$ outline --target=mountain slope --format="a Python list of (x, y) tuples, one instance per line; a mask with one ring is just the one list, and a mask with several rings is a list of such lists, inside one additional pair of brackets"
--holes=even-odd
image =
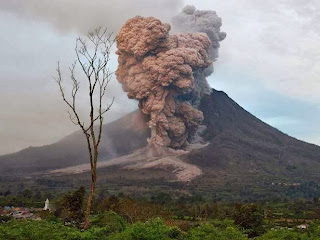
[[(303, 142), (291, 137), (268, 125), (246, 111), (237, 104), (224, 93), (214, 90), (211, 96), (205, 96), (200, 107), (204, 114), (205, 118), (204, 124), (208, 127), (204, 136), (206, 140), (210, 142), (209, 146), (200, 150), (194, 151), (186, 157), (188, 161), (203, 167), (212, 167), (226, 165), (231, 161), (253, 165), (250, 169), (263, 170), (258, 168), (264, 167), (264, 171), (270, 171), (271, 174), (277, 171), (272, 164), (279, 166), (290, 167), (296, 167), (309, 164), (312, 167), (303, 169), (314, 173), (313, 168), (320, 169), (320, 147), (315, 145)], [(249, 167), (244, 167), (247, 171)]]
[[(180, 159), (191, 167), (195, 166), (201, 173), (187, 183), (178, 182), (177, 171), (172, 164), (165, 165), (162, 160), (156, 165), (151, 163), (151, 158), (141, 151), (134, 151), (146, 146), (146, 140), (150, 133), (146, 123), (146, 118), (138, 112), (132, 113), (116, 121), (104, 126), (104, 141), (101, 146), (100, 160), (104, 161), (123, 156), (127, 159), (133, 151), (137, 161), (148, 163), (140, 167), (133, 168), (125, 164), (112, 165), (104, 164), (99, 170), (99, 186), (113, 192), (121, 191), (130, 192), (169, 191), (187, 192), (193, 194), (201, 194), (219, 199), (257, 199), (271, 196), (292, 197), (310, 197), (317, 196), (320, 192), (320, 147), (300, 141), (285, 134), (263, 122), (246, 111), (231, 99), (223, 92), (214, 90), (210, 96), (203, 96), (200, 107), (205, 116), (204, 124), (208, 127), (202, 136), (208, 144), (188, 152), (179, 155), (175, 162), (181, 164)], [(81, 133), (77, 132), (52, 145), (36, 148), (30, 148), (17, 153), (0, 157), (0, 175), (9, 175), (24, 176), (50, 170), (64, 168), (80, 164), (87, 163), (87, 157), (86, 148)], [(65, 176), (36, 176), (37, 180), (50, 178), (54, 181), (59, 181), (59, 186), (66, 185), (70, 187), (88, 183), (88, 173), (83, 172), (75, 175)], [(172, 162), (173, 158), (166, 161)]]
[[(238, 198), (242, 199), (253, 195), (256, 199), (260, 193), (262, 198), (274, 193), (281, 195), (290, 197), (294, 196), (317, 196), (320, 191), (319, 183), (320, 181), (320, 147), (315, 145), (303, 142), (291, 137), (268, 125), (246, 111), (237, 104), (224, 93), (214, 90), (211, 96), (205, 96), (202, 100), (201, 109), (206, 117), (204, 122), (208, 128), (204, 136), (210, 143), (207, 147), (193, 151), (189, 154), (183, 157), (184, 161), (196, 165), (202, 169), (204, 174), (195, 179), (189, 187), (195, 191), (213, 195), (219, 192), (238, 194)], [(300, 192), (298, 195), (294, 194)]]
[[(0, 175), (5, 176), (34, 174), (43, 171), (76, 165), (84, 163), (88, 163), (89, 156), (87, 150), (85, 139), (82, 132), (78, 131), (66, 137), (54, 144), (40, 147), (30, 147), (16, 153), (0, 156)], [(146, 140), (149, 135), (149, 129), (147, 128), (145, 116), (136, 111), (108, 124), (104, 125), (102, 140), (100, 147), (101, 160), (107, 160), (121, 155), (130, 153), (131, 151), (146, 145)]]

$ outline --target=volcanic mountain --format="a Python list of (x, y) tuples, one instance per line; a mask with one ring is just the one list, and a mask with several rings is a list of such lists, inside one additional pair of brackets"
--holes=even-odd
[[(146, 147), (146, 139), (151, 135), (146, 123), (147, 119), (140, 112), (136, 111), (104, 126), (100, 155), (99, 178), (98, 187), (113, 192), (138, 192), (143, 193), (155, 191), (171, 191), (192, 194), (202, 194), (217, 199), (257, 199), (270, 197), (314, 197), (320, 192), (320, 147), (300, 141), (285, 134), (263, 122), (242, 108), (230, 98), (224, 92), (213, 90), (211, 95), (205, 95), (201, 101), (200, 109), (204, 114), (204, 124), (208, 128), (202, 133), (203, 143), (189, 146), (186, 151), (175, 152), (164, 158), (155, 158), (150, 156)], [(88, 183), (88, 156), (84, 139), (81, 132), (76, 132), (54, 144), (40, 147), (31, 147), (13, 154), (0, 156), (0, 172), (3, 189), (7, 181), (15, 182), (28, 181), (30, 185), (46, 188), (55, 181), (59, 182), (59, 186), (66, 186), (71, 187)]]

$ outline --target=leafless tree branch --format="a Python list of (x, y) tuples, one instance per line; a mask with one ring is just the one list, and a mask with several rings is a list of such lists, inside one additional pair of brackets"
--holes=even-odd
[[(69, 69), (72, 88), (70, 95), (70, 100), (67, 99), (63, 84), (62, 75), (59, 61), (57, 64), (57, 76), (55, 79), (58, 85), (63, 100), (68, 107), (68, 114), (72, 123), (79, 126), (86, 137), (88, 150), (90, 159), (91, 173), (91, 190), (87, 202), (87, 207), (85, 217), (85, 228), (89, 227), (89, 218), (91, 211), (91, 206), (94, 195), (97, 176), (96, 175), (96, 168), (98, 159), (99, 145), (101, 141), (104, 116), (111, 108), (114, 102), (114, 97), (109, 105), (104, 102), (107, 87), (111, 79), (113, 74), (108, 67), (110, 61), (111, 49), (115, 41), (112, 33), (108, 34), (107, 28), (99, 27), (88, 33), (87, 38), (89, 44), (82, 38), (77, 38), (75, 46), (76, 60)], [(90, 106), (89, 109), (89, 121), (86, 125), (81, 119), (77, 107), (77, 102), (76, 102), (80, 87), (80, 83), (75, 74), (77, 64), (79, 64), (87, 80), (88, 86), (88, 93)], [(99, 100), (94, 100), (96, 95)], [(95, 124), (97, 124), (97, 131), (95, 128)]]

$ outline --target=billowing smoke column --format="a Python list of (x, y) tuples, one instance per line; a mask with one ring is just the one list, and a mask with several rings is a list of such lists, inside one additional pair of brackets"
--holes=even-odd
[[(211, 44), (208, 50), (209, 57), (212, 62), (216, 61), (219, 55), (218, 51), (220, 46), (220, 42), (226, 38), (226, 33), (220, 31), (222, 24), (221, 18), (217, 15), (215, 11), (207, 10), (197, 10), (193, 5), (187, 5), (182, 11), (179, 15), (175, 16), (172, 20), (173, 26), (173, 30), (178, 33), (180, 32), (184, 33), (189, 32), (199, 32), (206, 33), (210, 40)], [(213, 72), (213, 63), (208, 68), (204, 69), (199, 69), (193, 72), (194, 76), (198, 89), (193, 93), (200, 95), (196, 97), (194, 105), (200, 104), (199, 98), (200, 100), (203, 94), (210, 94), (212, 90), (207, 81), (206, 77), (210, 76)]]
[[(118, 54), (119, 56), (118, 60), (119, 64), (116, 73), (118, 81), (123, 85), (124, 91), (128, 92), (128, 97), (139, 101), (139, 107), (143, 113), (150, 117), (149, 126), (151, 129), (151, 136), (148, 140), (149, 144), (152, 148), (154, 154), (161, 155), (169, 148), (179, 149), (187, 145), (196, 132), (203, 119), (203, 113), (197, 109), (202, 94), (210, 93), (208, 85), (204, 76), (211, 74), (212, 70), (211, 66), (214, 59), (214, 50), (218, 48), (217, 44), (210, 40), (207, 32), (181, 33), (173, 35), (168, 35), (171, 28), (169, 24), (164, 24), (158, 19), (151, 17), (146, 18), (138, 16), (127, 21), (121, 29), (117, 37)], [(182, 15), (176, 18), (177, 25), (184, 16)], [(189, 16), (195, 13), (195, 11), (188, 11)]]

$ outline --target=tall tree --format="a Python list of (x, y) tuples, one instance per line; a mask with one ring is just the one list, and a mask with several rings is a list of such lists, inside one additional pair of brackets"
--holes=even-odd
[[(91, 212), (92, 201), (93, 201), (95, 192), (97, 177), (96, 171), (98, 158), (99, 148), (101, 141), (104, 116), (110, 109), (114, 101), (114, 97), (109, 105), (103, 101), (105, 101), (106, 90), (111, 78), (113, 72), (110, 71), (109, 66), (111, 51), (114, 41), (112, 34), (107, 33), (107, 28), (103, 29), (100, 27), (89, 33), (85, 39), (79, 37), (76, 41), (75, 51), (77, 58), (76, 60), (69, 69), (70, 73), (70, 77), (72, 84), (71, 96), (70, 100), (66, 95), (63, 86), (62, 76), (59, 61), (57, 65), (57, 76), (55, 79), (59, 87), (63, 100), (68, 107), (69, 118), (74, 124), (80, 127), (85, 137), (89, 154), (89, 158), (91, 169), (91, 186), (87, 201), (87, 205), (85, 215), (85, 220), (84, 229), (88, 228), (90, 223), (89, 219)], [(89, 108), (89, 121), (86, 123), (81, 117), (78, 110), (76, 102), (80, 86), (80, 81), (75, 75), (76, 65), (79, 64), (83, 74), (84, 74), (88, 84)]]

